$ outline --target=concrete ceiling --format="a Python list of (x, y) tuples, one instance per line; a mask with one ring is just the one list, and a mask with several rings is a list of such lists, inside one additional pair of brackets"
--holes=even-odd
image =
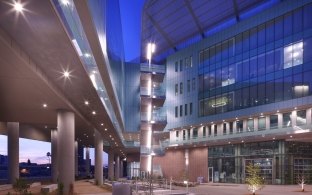
[[(0, 1), (0, 90), (1, 94), (0, 99), (0, 121), (18, 121), (22, 123), (33, 124), (49, 134), (45, 126), (56, 129), (57, 109), (66, 109), (75, 112), (76, 138), (84, 145), (93, 145), (93, 133), (95, 128), (101, 132), (105, 140), (115, 144), (115, 140), (120, 147), (122, 145), (97, 94), (87, 73), (84, 68), (51, 3), (49, 0), (30, 0), (24, 3), (25, 10), (21, 13), (17, 13), (13, 8), (12, 1), (8, 0)], [(70, 72), (70, 79), (63, 78), (64, 69)], [(89, 106), (84, 105), (85, 100), (89, 101)], [(44, 103), (48, 105), (47, 108), (42, 108)], [(96, 115), (92, 115), (92, 111), (96, 111)], [(115, 138), (113, 142), (109, 135)], [(104, 131), (106, 127), (109, 131)]]

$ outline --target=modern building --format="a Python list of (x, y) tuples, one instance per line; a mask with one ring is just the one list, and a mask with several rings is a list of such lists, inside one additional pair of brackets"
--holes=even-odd
[(20, 3), (8, 0), (0, 2), (0, 46), (1, 56), (0, 87), (2, 96), (0, 118), (0, 133), (8, 136), (9, 182), (18, 176), (18, 136), (52, 142), (52, 178), (63, 183), (67, 192), (78, 173), (78, 160), (83, 148), (95, 147), (95, 177), (99, 184), (103, 182), (102, 150), (109, 154), (108, 177), (112, 179), (122, 177), (126, 168), (128, 177), (147, 177), (151, 174), (179, 180), (214, 182), (243, 183), (246, 175), (245, 166), (250, 163), (261, 166), (261, 173), (266, 182), (272, 184), (285, 184), (296, 183), (297, 177), (304, 176), (308, 181), (312, 182), (312, 132), (311, 128), (312, 122), (312, 66), (311, 62), (312, 36), (312, 0), (272, 0), (268, 1), (256, 0), (180, 1), (146, 0), (142, 11), (141, 56), (131, 62), (125, 62), (119, 1), (83, 0), (60, 0), (32, 1)]

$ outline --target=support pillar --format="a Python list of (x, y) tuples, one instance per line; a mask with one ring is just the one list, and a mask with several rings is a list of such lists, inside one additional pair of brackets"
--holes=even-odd
[(102, 136), (99, 132), (95, 130), (95, 171), (94, 169), (95, 176), (95, 180), (97, 185), (102, 185), (103, 183), (103, 141)]
[(115, 176), (117, 180), (119, 179), (120, 175), (120, 158), (117, 154), (116, 158), (115, 163), (116, 168), (115, 166)]
[(51, 130), (51, 172), (52, 170), (51, 174), (52, 180), (53, 183), (57, 183), (58, 177), (58, 160), (57, 141), (57, 137), (58, 133), (56, 129), (52, 129), (54, 130)]
[(9, 122), (7, 123), (8, 141), (8, 179), (9, 183), (13, 184), (19, 177), (19, 123), (17, 122)]
[(120, 178), (124, 177), (123, 176), (123, 160), (121, 158), (120, 163)]
[(78, 143), (79, 142), (75, 141), (75, 176), (78, 176), (79, 172), (78, 174)]
[(88, 147), (86, 147), (86, 155), (85, 164), (86, 168), (85, 166), (86, 173), (86, 176), (90, 176), (90, 148)]
[(63, 110), (59, 110), (57, 116), (58, 138), (58, 157), (59, 161), (58, 163), (59, 175), (58, 182), (64, 185), (63, 192), (64, 194), (68, 194), (72, 193), (73, 189), (73, 185), (75, 178), (75, 151), (75, 145), (74, 141), (75, 137), (75, 117), (73, 112)]
[(109, 150), (108, 155), (108, 162), (109, 160), (108, 165), (108, 178), (109, 180), (113, 180), (114, 178), (114, 154), (112, 150)]

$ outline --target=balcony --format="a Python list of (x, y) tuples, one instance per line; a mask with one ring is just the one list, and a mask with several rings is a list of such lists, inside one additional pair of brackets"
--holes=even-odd
[(221, 144), (236, 143), (240, 143), (248, 141), (261, 141), (266, 140), (285, 139), (289, 140), (289, 139), (293, 140), (300, 137), (305, 138), (309, 135), (312, 135), (312, 130), (310, 125), (301, 125), (303, 126), (286, 127), (275, 129), (263, 129), (250, 131), (246, 130), (234, 132), (230, 132), (219, 134), (213, 134), (205, 136), (188, 137), (177, 139), (175, 138), (170, 140), (169, 147), (195, 144), (199, 144), (204, 143), (208, 145)]
[(151, 155), (160, 156), (165, 154), (165, 148), (164, 148), (159, 145), (154, 145), (150, 148), (145, 146), (141, 146), (140, 149), (141, 156), (142, 155)]
[(140, 87), (140, 92), (141, 96), (145, 96), (153, 98), (165, 98), (166, 92), (164, 89), (160, 88), (151, 88), (149, 91), (148, 87)]
[(166, 123), (167, 121), (167, 116), (165, 111), (163, 110), (165, 109), (158, 109), (160, 110), (153, 111), (150, 117), (149, 118), (148, 112), (141, 112), (141, 121), (144, 122), (150, 122), (151, 124), (158, 123)]
[(142, 63), (140, 69), (141, 72), (145, 72), (155, 74), (165, 74), (166, 70), (166, 66), (164, 65), (159, 65), (153, 64), (149, 65), (148, 63)]

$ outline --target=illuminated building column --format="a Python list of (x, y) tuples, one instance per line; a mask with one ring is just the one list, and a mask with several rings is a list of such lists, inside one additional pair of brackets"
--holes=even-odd
[(103, 183), (103, 141), (102, 136), (99, 132), (95, 130), (95, 169), (94, 171), (96, 184), (98, 185), (102, 185)]
[(78, 176), (78, 143), (79, 142), (75, 141), (75, 176)]
[(147, 130), (141, 130), (140, 136), (141, 140), (140, 141), (141, 145), (140, 166), (140, 170), (145, 172), (146, 173), (151, 173), (152, 163), (152, 159), (150, 153), (151, 155), (152, 149), (152, 131), (150, 126)]
[(51, 174), (52, 180), (53, 183), (57, 183), (58, 173), (58, 160), (57, 141), (57, 136), (58, 134), (57, 129), (53, 129), (52, 131), (51, 129), (51, 172), (52, 170)]
[(86, 172), (86, 176), (89, 176), (90, 174), (90, 151), (89, 147), (86, 147), (86, 152), (85, 150), (86, 154), (85, 164), (86, 168), (85, 166)]
[(72, 186), (74, 182), (75, 178), (75, 122), (75, 117), (73, 112), (63, 110), (59, 110), (57, 116), (58, 138), (58, 166), (59, 171), (58, 178), (58, 182), (62, 183), (64, 187), (63, 190), (64, 194), (69, 194), (73, 191)]
[(19, 123), (17, 122), (8, 122), (7, 125), (8, 145), (8, 179), (9, 183), (13, 184), (19, 177)]
[(116, 168), (115, 166), (115, 178), (118, 180), (120, 177), (120, 158), (117, 154), (116, 158), (115, 163)]
[(108, 167), (108, 179), (113, 180), (114, 178), (114, 154), (113, 150), (110, 149), (108, 153), (108, 162), (109, 160)]

